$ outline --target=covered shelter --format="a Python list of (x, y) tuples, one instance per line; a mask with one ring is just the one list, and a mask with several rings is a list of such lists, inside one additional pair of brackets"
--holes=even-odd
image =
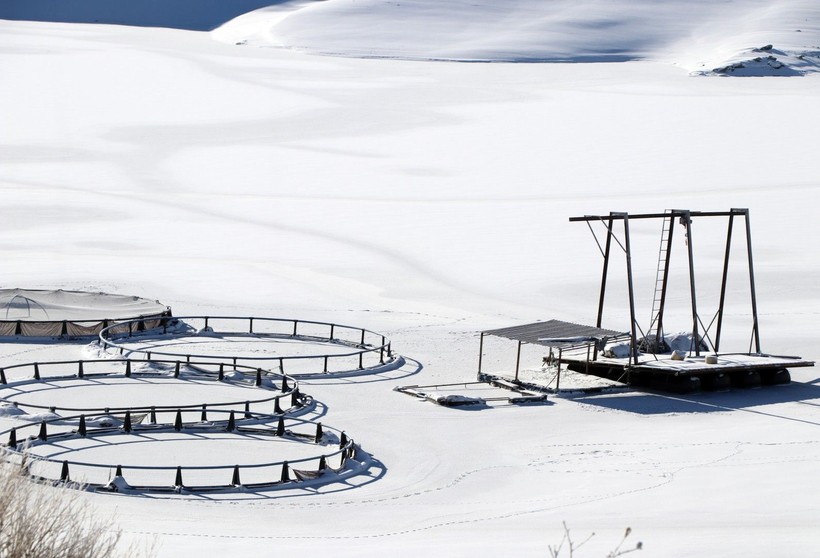
[(515, 382), (519, 380), (521, 349), (524, 344), (531, 344), (549, 347), (552, 355), (552, 349), (557, 348), (559, 352), (557, 361), (559, 384), (562, 355), (564, 349), (584, 347), (596, 351), (610, 340), (629, 337), (629, 333), (620, 332), (599, 327), (578, 324), (555, 319), (546, 321), (482, 331), (480, 335), (480, 342), (478, 366), (478, 379), (484, 379), (484, 375), (482, 370), (485, 336), (492, 336), (504, 338), (517, 342), (515, 374)]
[(96, 336), (104, 328), (118, 322), (142, 318), (146, 327), (157, 327), (162, 319), (171, 315), (171, 308), (157, 301), (135, 296), (93, 292), (62, 290), (11, 289), (0, 289), (0, 337), (25, 336), (39, 337), (84, 336)]

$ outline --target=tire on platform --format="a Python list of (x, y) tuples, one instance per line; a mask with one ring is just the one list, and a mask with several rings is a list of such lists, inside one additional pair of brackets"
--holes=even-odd
[(655, 375), (652, 378), (651, 388), (663, 391), (680, 394), (685, 394), (700, 391), (701, 387), (701, 381), (699, 377), (687, 375), (667, 375), (663, 376)]
[(768, 370), (761, 372), (761, 378), (763, 385), (778, 385), (787, 384), (791, 382), (790, 372), (784, 368), (785, 369)]
[(744, 388), (753, 388), (760, 387), (761, 383), (761, 376), (758, 371), (750, 370), (742, 370), (731, 373), (731, 382), (733, 387)]
[(709, 391), (724, 391), (730, 389), (731, 385), (731, 380), (729, 375), (721, 372), (721, 373), (707, 374), (701, 375), (701, 384), (703, 389)]

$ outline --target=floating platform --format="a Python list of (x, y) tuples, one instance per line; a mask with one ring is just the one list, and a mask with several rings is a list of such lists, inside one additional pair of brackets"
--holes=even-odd
[(598, 355), (595, 360), (590, 360), (586, 349), (576, 351), (564, 349), (561, 356), (562, 363), (573, 371), (596, 376), (638, 387), (647, 387), (683, 393), (700, 390), (719, 390), (734, 387), (757, 387), (763, 385), (785, 384), (790, 382), (789, 368), (814, 366), (815, 362), (796, 357), (761, 354), (731, 354), (688, 356), (682, 358), (673, 358), (672, 354), (640, 354), (636, 365), (628, 358), (615, 358)]
[[(814, 366), (814, 362), (797, 357), (779, 356), (762, 353), (760, 340), (749, 215), (749, 209), (734, 208), (728, 211), (697, 211), (668, 209), (661, 213), (630, 214), (625, 212), (611, 212), (607, 215), (587, 215), (569, 218), (571, 222), (585, 222), (592, 233), (603, 259), (596, 326), (591, 326), (556, 320), (483, 331), (480, 338), (478, 369), (479, 380), (487, 376), (481, 372), (485, 337), (489, 335), (517, 341), (517, 350), (514, 380), (518, 385), (522, 344), (534, 344), (548, 347), (550, 352), (542, 364), (556, 368), (555, 391), (559, 390), (562, 364), (574, 372), (596, 376), (628, 385), (681, 392), (790, 383), (789, 368)], [(745, 242), (751, 309), (751, 337), (749, 353), (733, 353), (720, 350), (729, 273), (734, 225), (736, 220), (745, 222)], [(695, 277), (693, 241), (693, 218), (727, 218), (723, 267), (717, 311), (710, 320), (702, 319), (699, 308)], [(650, 322), (643, 327), (638, 323), (633, 276), (633, 254), (631, 246), (630, 221), (639, 222), (644, 220), (661, 221), (661, 235), (657, 256)], [(680, 224), (683, 242), (678, 251), (685, 250), (689, 281), (688, 287), (692, 330), (669, 335), (665, 317), (675, 230)], [(601, 328), (612, 250), (624, 253), (630, 319), (627, 327), (620, 331)], [(604, 238), (600, 240), (593, 225), (603, 228)]]
[[(543, 388), (547, 392), (560, 391), (562, 369), (598, 377), (635, 387), (644, 387), (666, 391), (684, 393), (701, 390), (713, 390), (783, 384), (791, 382), (789, 368), (814, 366), (815, 362), (798, 357), (773, 355), (761, 353), (715, 353), (703, 348), (699, 356), (695, 351), (659, 353), (641, 352), (628, 356), (607, 356), (603, 349), (609, 341), (630, 347), (630, 334), (556, 320), (550, 320), (481, 332), (478, 380), (496, 379), (501, 377), (482, 373), (481, 365), (484, 337), (490, 335), (518, 342), (516, 363), (520, 358), (522, 344), (536, 344), (550, 349), (550, 356), (544, 359), (544, 364), (556, 367), (557, 376), (555, 388)], [(512, 382), (531, 390), (537, 388), (519, 381), (519, 369), (516, 365)]]

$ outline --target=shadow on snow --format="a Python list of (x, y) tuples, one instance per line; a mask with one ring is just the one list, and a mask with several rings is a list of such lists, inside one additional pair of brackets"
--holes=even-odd
[(820, 378), (808, 382), (792, 382), (788, 384), (754, 389), (734, 389), (723, 392), (706, 392), (684, 395), (678, 395), (641, 391), (633, 391), (622, 393), (604, 393), (592, 395), (585, 394), (565, 397), (571, 400), (603, 408), (646, 415), (660, 414), (747, 411), (820, 426), (820, 422), (816, 422), (797, 417), (791, 417), (766, 411), (765, 406), (788, 403), (796, 403), (820, 408)]

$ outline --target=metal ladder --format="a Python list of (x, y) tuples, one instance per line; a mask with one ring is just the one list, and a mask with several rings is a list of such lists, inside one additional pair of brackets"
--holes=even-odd
[(663, 220), (662, 231), (659, 248), (658, 261), (656, 273), (656, 280), (650, 320), (649, 333), (655, 332), (655, 348), (658, 349), (663, 337), (663, 325), (662, 321), (664, 304), (666, 295), (666, 288), (669, 264), (671, 253), (671, 242), (673, 234), (673, 219), (672, 210), (665, 210), (666, 215)]

